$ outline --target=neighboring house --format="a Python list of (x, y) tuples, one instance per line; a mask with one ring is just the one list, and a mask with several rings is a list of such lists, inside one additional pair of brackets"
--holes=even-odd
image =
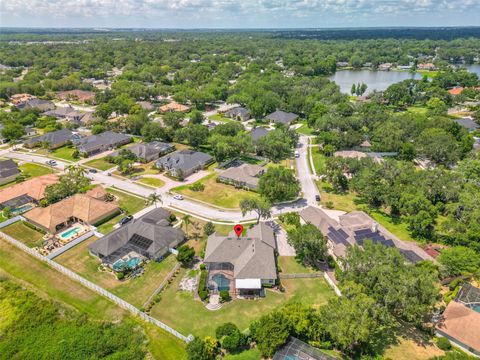
[(16, 107), (20, 110), (37, 109), (44, 112), (46, 111), (55, 109), (55, 107), (54, 103), (48, 100), (44, 100), (38, 99), (34, 98), (36, 99), (31, 99), (24, 102), (22, 102), (16, 105)]
[(448, 91), (449, 94), (453, 96), (455, 96), (459, 95), (463, 92), (464, 88), (462, 87), (456, 87), (454, 88), (453, 88), (449, 90)]
[(35, 208), (22, 215), (25, 219), (48, 232), (53, 234), (68, 227), (74, 223), (81, 223), (87, 225), (93, 225), (120, 212), (120, 209), (117, 202), (107, 202), (90, 195), (86, 194), (76, 194), (44, 208), (40, 207)]
[[(146, 163), (151, 161), (156, 160), (161, 156), (165, 155), (175, 150), (174, 144), (155, 141), (148, 143), (138, 143), (130, 146), (126, 148), (136, 155), (139, 161)], [(118, 156), (119, 152), (117, 151), (111, 154), (112, 157)]]
[(162, 208), (157, 208), (153, 210), (111, 232), (90, 245), (89, 248), (90, 253), (100, 258), (103, 263), (112, 264), (127, 254), (133, 251), (152, 260), (161, 260), (172, 249), (176, 247), (184, 241), (185, 237), (184, 232), (179, 228), (173, 228), (169, 222), (170, 212)]
[(264, 174), (265, 170), (262, 166), (249, 164), (241, 164), (240, 166), (232, 167), (222, 172), (218, 175), (218, 179), (223, 182), (234, 185), (236, 187), (247, 188), (253, 190), (257, 189), (260, 177)]
[(25, 102), (29, 100), (36, 99), (37, 97), (33, 95), (25, 93), (20, 93), (22, 94), (15, 94), (10, 97), (10, 100), (12, 104), (16, 106), (17, 105)]
[(268, 134), (269, 130), (263, 127), (255, 127), (249, 133), (254, 143)]
[(438, 336), (445, 337), (454, 345), (471, 354), (480, 357), (480, 289), (473, 286), (467, 283), (462, 287), (454, 300), (450, 301), (440, 319), (436, 325), (436, 332)]
[(359, 160), (368, 157), (372, 158), (375, 162), (379, 163), (383, 162), (385, 157), (392, 157), (398, 155), (398, 153), (396, 152), (367, 152), (352, 150), (341, 150), (343, 151), (338, 151), (334, 152), (333, 156), (335, 157), (348, 158), (353, 158)]
[(21, 172), (18, 167), (17, 163), (10, 159), (6, 160), (4, 160), (0, 161), (0, 185), (2, 185), (14, 181)]
[(250, 111), (247, 109), (243, 107), (235, 107), (225, 112), (226, 117), (241, 121), (245, 121), (250, 119)]
[(61, 100), (75, 100), (84, 103), (88, 102), (92, 102), (95, 98), (95, 93), (90, 91), (80, 90), (69, 90), (67, 91), (62, 91), (57, 93), (57, 97)]
[(237, 237), (233, 231), (226, 237), (214, 233), (208, 237), (204, 261), (208, 271), (208, 288), (214, 293), (227, 289), (232, 295), (241, 296), (264, 296), (263, 285), (274, 285), (277, 278), (277, 272), (275, 259), (276, 241), (273, 229), (265, 223), (261, 222), (248, 230), (245, 236)]
[(74, 122), (78, 123), (82, 121), (81, 120), (86, 114), (86, 113), (75, 110), (73, 107), (69, 106), (67, 107), (62, 107), (44, 112), (44, 113), (41, 115), (54, 117), (60, 120), (65, 120)]
[(31, 179), (0, 190), (0, 209), (7, 207), (14, 209), (29, 204), (37, 205), (44, 197), (45, 190), (47, 186), (52, 185), (58, 182), (58, 176), (53, 174), (48, 174)]
[(190, 110), (190, 107), (176, 102), (171, 102), (167, 104), (160, 107), (159, 106), (159, 111), (162, 112), (186, 112)]
[(148, 111), (152, 111), (156, 108), (155, 107), (151, 102), (147, 101), (137, 101), (136, 103), (143, 109)]
[(40, 146), (45, 143), (48, 143), (48, 149), (55, 149), (63, 146), (69, 143), (74, 139), (80, 139), (79, 135), (75, 134), (71, 131), (67, 129), (62, 129), (55, 131), (46, 133), (46, 134), (38, 136), (28, 139), (24, 142), (24, 146), (28, 148), (32, 148), (38, 146)]
[(289, 125), (293, 122), (298, 118), (298, 115), (297, 115), (293, 113), (286, 112), (279, 110), (275, 111), (264, 118), (268, 120), (276, 123), (280, 123), (285, 125)]
[(393, 66), (393, 64), (389, 63), (383, 63), (378, 66), (378, 70), (381, 71), (389, 71)]
[(358, 146), (362, 149), (366, 151), (370, 150), (372, 146), (371, 142), (369, 140), (365, 140)]
[(339, 221), (330, 218), (322, 209), (310, 206), (299, 212), (304, 222), (313, 224), (318, 228), (327, 239), (327, 243), (330, 254), (336, 258), (344, 257), (348, 247), (356, 245), (361, 246), (369, 239), (375, 244), (380, 244), (387, 247), (397, 248), (400, 252), (409, 262), (416, 263), (423, 260), (433, 260), (432, 257), (414, 243), (402, 241), (376, 222), (364, 212), (360, 211), (356, 211), (339, 216)]
[(179, 150), (181, 151), (176, 151), (161, 158), (156, 162), (156, 167), (164, 170), (174, 177), (186, 177), (201, 169), (205, 168), (209, 164), (213, 162), (213, 158), (210, 155), (192, 150)]
[(309, 360), (334, 360), (338, 358), (336, 357), (332, 356), (294, 337), (290, 337), (288, 342), (277, 351), (273, 356), (272, 360), (292, 360), (296, 359)]
[(464, 117), (466, 118), (458, 119), (454, 119), (453, 121), (455, 122), (466, 129), (470, 132), (476, 131), (476, 130), (480, 129), (480, 125), (471, 118), (469, 117)]
[(109, 131), (107, 131), (96, 135), (92, 135), (78, 140), (74, 140), (74, 143), (80, 153), (82, 153), (88, 156), (119, 147), (120, 146), (130, 143), (133, 140), (130, 136)]
[(426, 70), (431, 71), (436, 70), (436, 66), (432, 63), (421, 63), (417, 65), (417, 69), (420, 70)]

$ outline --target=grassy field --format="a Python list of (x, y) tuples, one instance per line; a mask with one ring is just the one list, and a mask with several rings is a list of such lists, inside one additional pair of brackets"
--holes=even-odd
[[(113, 321), (118, 321), (127, 316), (126, 312), (102, 296), (98, 295), (43, 263), (4, 241), (0, 239), (0, 276), (4, 276), (18, 282), (43, 297), (49, 297), (79, 311), (87, 314), (93, 319)], [(176, 338), (155, 326), (139, 321), (149, 339), (148, 348), (154, 359), (165, 360), (186, 359), (185, 344)]]
[(226, 122), (230, 122), (237, 121), (223, 116), (219, 114), (216, 115), (213, 115), (209, 117), (209, 120), (215, 121)]
[(116, 166), (117, 165), (107, 162), (104, 156), (104, 158), (102, 158), (94, 159), (84, 163), (84, 165), (91, 167), (92, 167), (99, 170), (104, 171), (108, 170)]
[(257, 349), (249, 349), (251, 350), (244, 351), (238, 354), (230, 355), (228, 355), (223, 359), (228, 360), (261, 360), (261, 354), (259, 350)]
[(316, 146), (314, 146), (310, 148), (312, 155), (313, 164), (315, 168), (317, 175), (325, 173), (326, 161), (326, 157), (320, 151), (320, 147)]
[(32, 248), (37, 246), (41, 246), (43, 242), (43, 234), (31, 228), (26, 226), (22, 221), (18, 221), (1, 229), (3, 230), (1, 231), (19, 241)]
[(191, 185), (184, 185), (172, 189), (173, 192), (176, 192), (191, 198), (206, 202), (220, 207), (229, 208), (238, 208), (241, 201), (246, 198), (251, 197), (260, 197), (257, 193), (250, 191), (239, 189), (235, 189), (235, 187), (221, 183), (217, 183), (216, 180), (217, 175), (213, 173), (198, 181), (200, 183), (206, 186), (203, 191), (194, 191), (190, 189)]
[(303, 125), (300, 128), (296, 129), (296, 132), (303, 135), (311, 135), (314, 133), (315, 129), (309, 127), (306, 121), (301, 121), (298, 123)]
[(98, 238), (92, 237), (59, 256), (56, 261), (76, 272), (80, 275), (108, 290), (125, 300), (140, 308), (149, 297), (162, 282), (166, 276), (174, 267), (176, 260), (174, 256), (170, 256), (160, 262), (149, 262), (145, 267), (145, 273), (141, 276), (137, 278), (124, 281), (117, 280), (113, 273), (97, 271), (100, 262), (97, 258), (89, 254), (88, 250), (88, 246)]
[(328, 184), (324, 182), (318, 181), (317, 186), (320, 192), (321, 196), (321, 204), (325, 206), (327, 203), (331, 202), (334, 209), (349, 212), (354, 211), (359, 209), (359, 206), (355, 203), (356, 195), (352, 193), (336, 193), (332, 190)]
[(166, 184), (161, 180), (162, 179), (145, 177), (138, 180), (139, 183), (144, 184), (150, 186), (159, 188), (164, 186)]
[(267, 290), (267, 297), (257, 300), (236, 300), (215, 311), (208, 311), (201, 302), (194, 300), (191, 292), (178, 291), (178, 285), (183, 276), (188, 270), (182, 269), (180, 273), (162, 294), (162, 299), (153, 307), (151, 312), (153, 316), (184, 333), (191, 333), (199, 336), (214, 335), (216, 327), (226, 322), (233, 322), (242, 330), (246, 329), (253, 320), (291, 300), (298, 300), (316, 306), (323, 304), (334, 295), (332, 290), (328, 286), (323, 279), (295, 279), (282, 282), (287, 290), (283, 293)]
[(50, 168), (42, 165), (30, 163), (25, 163), (21, 165), (19, 165), (19, 169), (21, 170), (23, 174), (29, 178), (37, 177), (40, 176), (53, 173), (56, 172)]
[(40, 149), (36, 151), (37, 153), (55, 157), (61, 159), (69, 161), (75, 161), (79, 160), (73, 157), (73, 153), (74, 153), (76, 149), (74, 147), (70, 147), (64, 146), (57, 149), (51, 151), (51, 152), (45, 149)]
[(311, 268), (306, 268), (303, 264), (299, 263), (295, 257), (291, 256), (279, 256), (278, 259), (278, 265), (282, 272), (286, 274), (287, 273), (291, 274), (296, 273), (311, 273), (315, 271)]

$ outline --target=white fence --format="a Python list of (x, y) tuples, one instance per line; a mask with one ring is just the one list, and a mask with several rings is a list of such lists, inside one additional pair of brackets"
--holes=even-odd
[(0, 223), (0, 229), (12, 224), (18, 221), (22, 221), (25, 220), (23, 216), (18, 215), (18, 216), (13, 217), (5, 221)]
[(51, 260), (60, 255), (66, 251), (79, 244), (94, 235), (94, 231), (88, 231), (88, 232), (79, 237), (63, 246), (50, 253), (47, 257), (47, 258)]
[(342, 296), (340, 289), (337, 286), (334, 282), (330, 277), (327, 272), (324, 272), (323, 274), (325, 279), (327, 282), (333, 289), (337, 296)]
[[(192, 340), (194, 336), (190, 335), (187, 337), (158, 320), (149, 316), (132, 305), (122, 299), (80, 276), (74, 272), (51, 260), (4, 233), (0, 231), (0, 236), (8, 242), (38, 259), (44, 262), (65, 275), (101, 295), (106, 297), (121, 307), (129, 311), (133, 314), (140, 317), (145, 321), (149, 322), (161, 328), (184, 341), (188, 342)], [(13, 218), (1, 224), (0, 225), (2, 227), (9, 225), (3, 225), (7, 222), (14, 219)], [(17, 218), (14, 222), (19, 220)]]
[(181, 263), (176, 263), (175, 267), (171, 270), (171, 271), (165, 278), (160, 285), (148, 299), (144, 304), (143, 307), (146, 308), (153, 300), (156, 295), (161, 292), (162, 288), (163, 289), (170, 279), (176, 272), (181, 266)]

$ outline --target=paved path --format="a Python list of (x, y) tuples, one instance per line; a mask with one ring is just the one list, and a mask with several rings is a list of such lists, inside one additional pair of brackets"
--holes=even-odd
[(308, 205), (317, 205), (315, 198), (319, 193), (308, 163), (309, 162), (308, 143), (308, 136), (301, 136), (297, 146), (297, 150), (300, 156), (296, 159), (297, 171), (299, 180), (301, 184), (303, 195)]

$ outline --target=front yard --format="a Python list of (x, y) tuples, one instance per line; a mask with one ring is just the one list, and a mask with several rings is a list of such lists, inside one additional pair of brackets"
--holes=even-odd
[(316, 146), (311, 146), (310, 149), (312, 156), (313, 165), (317, 174), (317, 175), (324, 174), (326, 169), (326, 156), (320, 151), (320, 147)]
[(105, 171), (110, 169), (116, 166), (115, 164), (111, 163), (110, 163), (106, 160), (106, 156), (102, 158), (94, 159), (84, 163), (84, 165), (97, 169), (101, 171)]
[(43, 245), (43, 238), (44, 234), (25, 225), (23, 221), (18, 221), (5, 227), (0, 230), (1, 231), (26, 245), (31, 248)]
[(203, 191), (193, 191), (191, 188), (192, 185), (183, 185), (172, 189), (172, 192), (178, 193), (191, 198), (225, 208), (239, 208), (239, 205), (242, 200), (251, 197), (258, 198), (259, 194), (255, 192), (241, 189), (237, 189), (233, 186), (216, 182), (217, 174), (213, 173), (196, 182), (203, 184), (205, 187)]
[(31, 178), (40, 176), (53, 173), (56, 171), (53, 169), (42, 165), (31, 163), (25, 163), (21, 165), (19, 165), (19, 168), (22, 172), (27, 178)]
[(45, 149), (40, 149), (36, 150), (36, 153), (65, 160), (70, 161), (76, 161), (79, 159), (72, 156), (76, 149), (77, 148), (73, 147), (64, 146), (59, 148), (49, 151)]
[(157, 178), (144, 177), (138, 180), (138, 182), (142, 184), (143, 184), (157, 188), (163, 187), (165, 184), (162, 180)]

